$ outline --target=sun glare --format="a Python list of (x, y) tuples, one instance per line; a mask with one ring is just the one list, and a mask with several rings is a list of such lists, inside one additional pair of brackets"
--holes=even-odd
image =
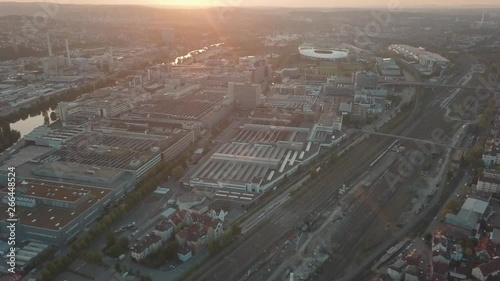
[(206, 6), (210, 5), (211, 0), (176, 0), (174, 1), (165, 1), (168, 2), (172, 2), (176, 5), (185, 6)]

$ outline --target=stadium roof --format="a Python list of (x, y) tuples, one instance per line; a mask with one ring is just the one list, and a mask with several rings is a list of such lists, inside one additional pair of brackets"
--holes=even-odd
[(348, 50), (342, 49), (329, 49), (310, 47), (299, 47), (299, 53), (304, 56), (309, 58), (316, 59), (332, 60), (343, 59), (347, 57), (348, 55)]

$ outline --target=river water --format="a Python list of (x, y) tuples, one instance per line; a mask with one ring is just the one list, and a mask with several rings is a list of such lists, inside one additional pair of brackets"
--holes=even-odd
[[(36, 128), (44, 124), (44, 115), (40, 114), (36, 116), (31, 116), (24, 120), (20, 120), (14, 123), (10, 124), (11, 129), (18, 130), (21, 134), (21, 138), (28, 134)], [(178, 57), (171, 63), (174, 65), (184, 62), (189, 59), (190, 59), (194, 56), (198, 55), (210, 49), (210, 48), (217, 47), (224, 43), (218, 43), (202, 48), (203, 49), (194, 50), (183, 56)], [(48, 117), (52, 111), (52, 110), (48, 109), (47, 112)]]
[[(10, 124), (11, 129), (18, 130), (21, 134), (21, 138), (23, 137), (32, 131), (36, 128), (44, 124), (44, 114), (40, 114), (35, 116), (31, 116), (24, 120), (20, 120), (14, 123)], [(53, 111), (50, 109), (46, 111), (47, 113), (47, 117), (48, 115), (50, 119), (50, 113)]]

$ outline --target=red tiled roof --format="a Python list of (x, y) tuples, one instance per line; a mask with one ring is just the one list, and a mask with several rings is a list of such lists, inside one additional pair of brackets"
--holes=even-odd
[(500, 259), (496, 258), (498, 259), (494, 259), (488, 263), (482, 264), (479, 266), (478, 267), (481, 272), (483, 276), (488, 276), (497, 271), (500, 271)]
[(182, 240), (186, 240), (188, 242), (194, 242), (194, 243), (198, 242), (201, 237), (206, 236), (209, 232), (209, 227), (207, 226), (193, 224), (189, 226), (178, 232), (177, 234)]
[(497, 252), (497, 246), (488, 238), (490, 237), (484, 237), (484, 238), (479, 240), (478, 243), (478, 244), (475, 249), (476, 253), (479, 253), (483, 251), (486, 251), (490, 257), (495, 256), (496, 250)]
[(447, 275), (449, 271), (449, 265), (445, 263), (437, 262), (433, 262), (433, 277), (434, 275), (434, 274)]
[(155, 224), (155, 230), (162, 232), (166, 231), (171, 228), (173, 228), (173, 224), (170, 222), (165, 220), (161, 220), (156, 226)]

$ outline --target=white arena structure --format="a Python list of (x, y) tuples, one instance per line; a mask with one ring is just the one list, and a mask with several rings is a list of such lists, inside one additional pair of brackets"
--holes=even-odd
[(349, 51), (348, 49), (334, 49), (322, 48), (308, 47), (302, 46), (300, 47), (299, 48), (299, 53), (304, 57), (309, 59), (318, 60), (327, 60), (332, 61), (341, 60), (347, 58)]

